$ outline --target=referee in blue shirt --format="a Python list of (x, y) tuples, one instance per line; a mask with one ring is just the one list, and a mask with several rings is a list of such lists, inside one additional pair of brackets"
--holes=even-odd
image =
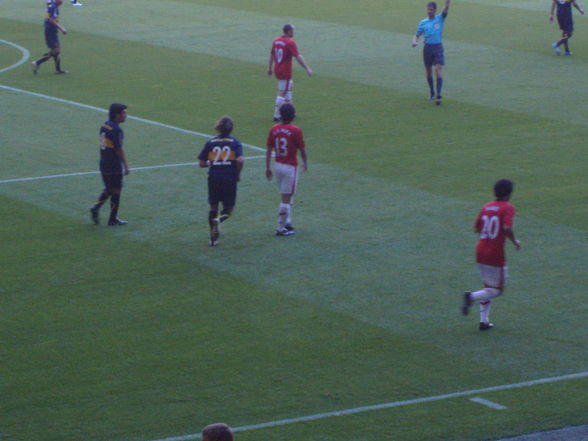
[[(427, 80), (430, 88), (430, 95), (429, 100), (434, 101), (437, 105), (441, 105), (443, 80), (442, 75), (442, 71), (444, 63), (444, 54), (442, 42), (442, 36), (444, 23), (448, 13), (450, 0), (446, 0), (443, 12), (439, 15), (435, 15), (437, 8), (437, 4), (432, 1), (427, 4), (427, 17), (420, 22), (413, 38), (412, 45), (415, 48), (418, 44), (418, 40), (421, 35), (424, 35), (424, 41), (423, 58), (426, 71)], [(432, 71), (433, 65), (435, 68), (437, 92), (435, 94)]]

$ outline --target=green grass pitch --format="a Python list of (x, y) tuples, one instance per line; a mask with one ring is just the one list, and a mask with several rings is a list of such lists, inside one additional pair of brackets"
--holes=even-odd
[[(10, 441), (150, 441), (196, 434), (208, 423), (219, 421), (240, 427), (375, 405), (415, 400), (385, 408), (239, 432), (236, 440), (315, 441), (480, 441), (588, 422), (588, 377), (471, 394), (467, 391), (588, 372), (587, 279), (588, 245), (587, 163), (588, 91), (583, 84), (588, 61), (588, 22), (577, 15), (571, 57), (555, 57), (549, 45), (559, 37), (557, 26), (548, 22), (549, 3), (505, 0), (454, 0), (445, 27), (446, 64), (443, 106), (429, 104), (420, 51), (410, 47), (411, 36), (426, 6), (410, 0), (238, 0), (86, 0), (80, 9), (62, 5), (62, 23), (70, 32), (61, 38), (65, 76), (54, 76), (52, 60), (34, 77), (29, 61), (0, 73), (0, 297), (0, 440)], [(276, 82), (265, 75), (270, 43), (287, 21), (297, 25), (296, 41), (315, 74), (310, 79), (296, 66), (294, 99), (308, 146), (310, 168), (301, 178), (293, 216), (299, 234), (285, 239), (273, 236), (279, 194), (265, 179), (262, 152), (249, 147), (235, 214), (224, 226), (219, 248), (207, 248), (206, 172), (193, 166), (133, 170), (126, 180), (119, 213), (130, 225), (119, 229), (91, 225), (87, 210), (102, 189), (99, 174), (84, 174), (44, 180), (10, 181), (14, 179), (96, 171), (98, 150), (97, 131), (106, 114), (74, 103), (104, 108), (115, 100), (129, 104), (129, 114), (171, 127), (130, 119), (123, 125), (131, 168), (194, 162), (206, 138), (173, 129), (210, 133), (215, 120), (227, 113), (236, 120), (235, 136), (253, 146), (263, 146), (271, 121)], [(470, 226), (481, 205), (491, 199), (491, 185), (501, 176), (514, 179), (520, 253), (509, 248), (510, 286), (492, 307), (496, 330), (480, 334), (476, 314), (460, 316), (460, 293), (480, 286), (473, 261), (475, 239)], [(32, 60), (44, 53), (41, 0), (1, 0), (0, 38), (30, 51)], [(23, 54), (15, 47), (0, 41), (0, 71), (19, 62)], [(507, 407), (500, 411), (468, 400), (477, 396)], [(54, 101), (30, 92), (70, 101)]]

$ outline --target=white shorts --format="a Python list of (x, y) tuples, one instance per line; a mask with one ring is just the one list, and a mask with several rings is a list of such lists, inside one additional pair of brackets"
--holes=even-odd
[(491, 266), (482, 264), (478, 264), (479, 269), (482, 281), (485, 287), (489, 288), (504, 289), (508, 275), (508, 270), (507, 266), (501, 267)]
[(292, 92), (293, 88), (293, 80), (278, 80), (278, 90), (281, 92)]
[(297, 185), (297, 177), (298, 167), (288, 164), (277, 162), (275, 164), (275, 170), (276, 180), (279, 190), (281, 194), (295, 194)]

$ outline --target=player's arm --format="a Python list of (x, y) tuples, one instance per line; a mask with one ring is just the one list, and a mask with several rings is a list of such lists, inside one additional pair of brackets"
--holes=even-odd
[(413, 48), (418, 46), (418, 41), (420, 37), (424, 32), (424, 29), (423, 29), (421, 24), (419, 22), (419, 25), (413, 37), (412, 42), (412, 46)]
[(270, 139), (268, 139), (266, 154), (266, 170), (265, 172), (267, 180), (269, 181), (273, 178), (273, 173), (271, 169), (271, 161), (273, 146), (272, 148), (272, 143), (270, 143)]
[(237, 177), (237, 181), (240, 181), (240, 177), (244, 164), (244, 157), (242, 156), (238, 156), (236, 159)]
[(575, 0), (573, 0), (572, 3), (575, 8), (583, 15), (585, 11), (580, 7), (579, 6)]
[(64, 35), (67, 34), (67, 30), (61, 25), (60, 25), (58, 21), (53, 18), (49, 18), (49, 22), (64, 34)]
[(308, 75), (309, 76), (311, 76), (313, 72), (312, 70), (307, 64), (304, 59), (302, 55), (298, 54), (300, 55), (295, 56), (296, 59), (300, 65), (304, 68)]
[(123, 173), (124, 175), (128, 175), (130, 171), (130, 170), (126, 157), (124, 150), (121, 145), (121, 147), (117, 149), (116, 148), (116, 153), (121, 162), (123, 166)]
[(274, 54), (272, 49), (270, 52), (270, 53), (268, 65), (268, 70), (267, 72), (268, 76), (271, 76), (273, 72), (273, 67), (275, 59), (274, 58)]
[(303, 170), (305, 173), (308, 169), (308, 167), (307, 154), (305, 148), (301, 148), (303, 149), (300, 149), (300, 152), (303, 163)]
[(505, 226), (504, 229), (505, 235), (513, 244), (518, 251), (521, 247), (520, 241), (515, 238), (514, 230), (509, 226)]
[(442, 12), (444, 19), (447, 16), (449, 7), (450, 5), (450, 0), (446, 0), (444, 8)]
[(553, 0), (551, 6), (550, 19), (549, 17), (550, 22), (553, 22), (554, 18), (554, 15), (556, 7), (556, 0)]

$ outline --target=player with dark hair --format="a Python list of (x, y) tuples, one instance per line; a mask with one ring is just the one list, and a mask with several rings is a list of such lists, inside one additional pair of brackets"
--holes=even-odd
[(474, 224), (474, 231), (480, 236), (476, 249), (476, 258), (484, 287), (484, 289), (474, 292), (464, 292), (462, 312), (465, 316), (474, 302), (480, 302), (480, 319), (479, 330), (486, 330), (490, 329), (495, 326), (489, 321), (490, 308), (492, 299), (501, 295), (504, 289), (507, 276), (507, 269), (504, 248), (505, 239), (508, 238), (518, 251), (521, 247), (520, 242), (515, 238), (513, 227), (515, 212), (514, 206), (509, 203), (514, 186), (513, 182), (507, 179), (501, 179), (495, 183), (494, 188), (495, 200), (484, 205), (478, 215)]
[(123, 146), (124, 134), (119, 125), (127, 119), (127, 106), (120, 103), (112, 103), (109, 109), (109, 119), (101, 127), (99, 132), (101, 144), (100, 149), (100, 170), (105, 188), (100, 195), (95, 205), (90, 209), (91, 219), (96, 225), (99, 224), (99, 208), (110, 198), (111, 204), (111, 208), (108, 226), (117, 226), (126, 225), (127, 221), (122, 220), (117, 217), (120, 201), (120, 196), (123, 184), (123, 175), (128, 175), (130, 170), (127, 161)]
[[(209, 167), (208, 178), (208, 200), (210, 207), (208, 219), (210, 230), (210, 237), (209, 246), (213, 247), (217, 245), (220, 234), (220, 224), (228, 219), (231, 215), (236, 202), (237, 185), (244, 162), (242, 143), (231, 135), (233, 128), (233, 120), (226, 115), (215, 124), (215, 129), (219, 135), (209, 139), (198, 156), (200, 167), (204, 168)], [(222, 210), (219, 217), (219, 202), (223, 205)]]
[(293, 81), (292, 80), (292, 58), (294, 57), (298, 62), (306, 71), (309, 76), (312, 76), (312, 71), (298, 50), (296, 43), (293, 39), (295, 28), (292, 24), (286, 24), (283, 28), (283, 35), (277, 38), (273, 41), (269, 59), (269, 65), (267, 73), (270, 77), (275, 70), (275, 75), (278, 81), (278, 94), (275, 102), (274, 121), (278, 121), (280, 116), (279, 111), (282, 104), (292, 102)]
[(232, 429), (227, 425), (223, 423), (214, 423), (216, 424), (211, 424), (205, 427), (202, 432), (202, 441), (234, 441), (234, 437)]
[(573, 33), (573, 27), (572, 4), (582, 15), (586, 12), (581, 8), (579, 6), (575, 0), (553, 0), (551, 7), (550, 23), (554, 21), (554, 13), (557, 9), (557, 18), (560, 29), (562, 32), (562, 38), (551, 45), (556, 55), (560, 55), (560, 45), (564, 44), (565, 50), (565, 55), (568, 56), (572, 55), (571, 51), (570, 51), (568, 42)]
[(70, 0), (72, 6), (82, 6), (82, 2), (81, 4), (78, 0)]
[(275, 124), (270, 130), (266, 144), (267, 148), (266, 155), (266, 179), (271, 180), (273, 176), (271, 165), (272, 152), (275, 152), (275, 164), (276, 180), (281, 196), (278, 214), (278, 227), (275, 235), (286, 236), (296, 234), (291, 221), (293, 197), (297, 187), (298, 163), (297, 155), (299, 151), (303, 162), (303, 171), (307, 171), (307, 157), (302, 130), (291, 123), (295, 117), (295, 107), (288, 103), (282, 105), (280, 109), (281, 123)]
[[(441, 105), (442, 97), (443, 75), (443, 67), (445, 63), (444, 56), (444, 51), (442, 41), (443, 28), (446, 17), (447, 17), (450, 0), (446, 0), (444, 8), (441, 14), (436, 16), (437, 4), (432, 1), (427, 4), (427, 17), (420, 22), (412, 41), (412, 47), (416, 47), (420, 36), (424, 34), (424, 38), (423, 59), (426, 71), (426, 76), (430, 91), (429, 100), (434, 101), (437, 105)], [(436, 94), (433, 80), (433, 76), (432, 71), (433, 67), (435, 68), (436, 82)]]
[(59, 24), (59, 7), (62, 3), (62, 0), (49, 0), (47, 3), (44, 24), (44, 28), (46, 44), (50, 51), (46, 53), (39, 59), (33, 62), (32, 63), (32, 69), (34, 74), (37, 74), (40, 65), (52, 58), (54, 59), (56, 74), (65, 74), (68, 72), (61, 69), (60, 46), (58, 31), (61, 31), (65, 36), (68, 32), (63, 26)]

